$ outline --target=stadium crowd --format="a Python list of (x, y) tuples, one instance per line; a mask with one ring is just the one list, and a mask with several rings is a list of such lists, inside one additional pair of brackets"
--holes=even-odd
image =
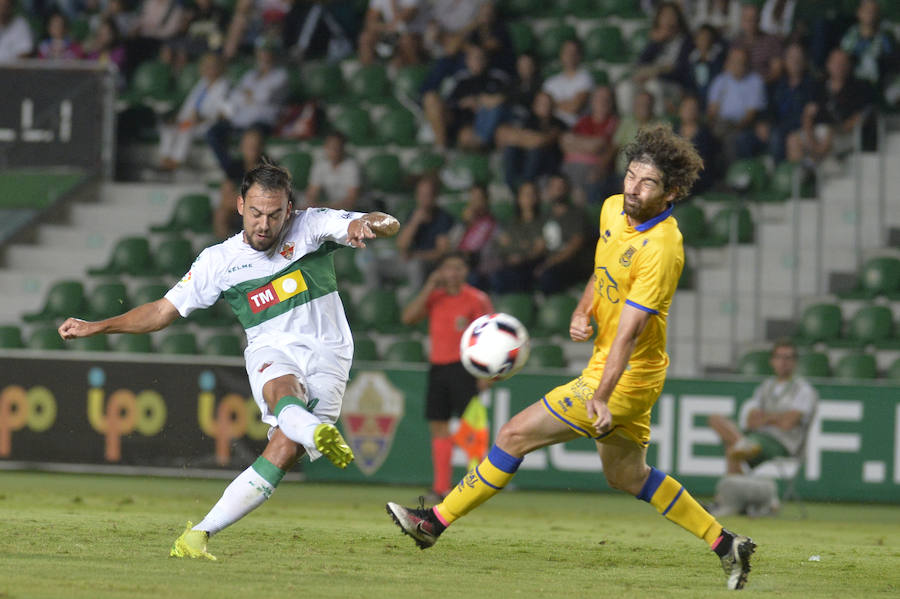
[[(412, 99), (429, 149), (443, 156), (457, 151), (495, 154), (503, 166), (503, 180), (514, 200), (513, 217), (500, 219), (493, 213), (490, 187), (473, 185), (460, 219), (450, 214), (437, 201), (442, 182), (437, 173), (427, 174), (414, 185), (415, 204), (411, 214), (397, 214), (404, 225), (396, 245), (415, 285), (444, 252), (460, 249), (470, 260), (472, 283), (491, 292), (532, 291), (556, 293), (579, 281), (591, 259), (594, 229), (588, 217), (607, 196), (620, 191), (625, 163), (619, 150), (645, 124), (666, 120), (697, 147), (707, 166), (695, 193), (723, 186), (722, 175), (733, 160), (762, 156), (773, 165), (787, 160), (812, 172), (819, 162), (838, 159), (854, 147), (853, 132), (862, 129), (864, 145), (872, 146), (872, 112), (900, 107), (900, 53), (884, 9), (897, 18), (893, 2), (822, 0), (634, 0), (629, 18), (643, 18), (646, 41), (628, 40), (637, 49), (624, 75), (612, 81), (585, 54), (585, 41), (571, 35), (560, 41), (557, 59), (542, 58), (516, 43), (512, 26), (524, 20), (549, 16), (539, 3), (478, 0), (389, 0), (312, 2), (291, 0), (0, 0), (0, 62), (25, 57), (92, 60), (117, 66), (123, 95), (143, 63), (162, 63), (173, 81), (183, 73), (197, 73), (179, 104), (157, 114), (160, 139), (159, 170), (181, 169), (192, 141), (205, 138), (223, 172), (222, 209), (216, 212), (216, 232), (226, 236), (233, 220), (228, 210), (244, 171), (265, 151), (267, 137), (325, 138), (324, 100), (306, 97), (301, 104), (290, 93), (291, 72), (307, 61), (357, 61), (360, 65), (384, 64), (390, 75), (413, 65), (428, 68), (423, 84)], [(372, 199), (345, 137), (333, 132), (298, 203), (369, 209)], [(239, 136), (241, 157), (231, 156)]]

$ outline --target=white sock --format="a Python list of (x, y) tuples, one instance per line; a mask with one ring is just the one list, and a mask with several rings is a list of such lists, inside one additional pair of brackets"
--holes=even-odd
[[(295, 398), (286, 398), (281, 400), (276, 408), (276, 415), (278, 426), (289, 439), (301, 445), (306, 449), (315, 452), (314, 429), (323, 422), (311, 413)], [(288, 402), (284, 400), (294, 400), (298, 403)]]
[(242, 518), (266, 501), (274, 491), (285, 472), (275, 466), (265, 458), (259, 457), (253, 465), (244, 471), (228, 485), (220, 499), (200, 523), (192, 529), (207, 531), (211, 536)]

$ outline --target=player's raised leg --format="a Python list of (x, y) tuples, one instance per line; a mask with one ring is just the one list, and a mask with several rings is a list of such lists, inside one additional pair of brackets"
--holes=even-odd
[(692, 497), (690, 493), (676, 479), (646, 464), (646, 449), (628, 438), (612, 435), (598, 444), (604, 471), (610, 486), (625, 491), (650, 504), (665, 517), (705, 541), (720, 559), (728, 579), (727, 584), (729, 589), (741, 589), (746, 582), (750, 569), (750, 557), (756, 547), (751, 539), (728, 531)]
[(189, 521), (185, 532), (175, 540), (169, 556), (178, 557), (217, 559), (207, 551), (207, 542), (211, 536), (242, 518), (265, 502), (272, 494), (285, 474), (296, 462), (303, 450), (300, 446), (286, 437), (280, 430), (276, 429), (262, 455), (248, 468), (230, 483), (219, 500), (201, 522), (193, 527)]
[(387, 503), (387, 511), (404, 533), (412, 537), (421, 549), (431, 547), (448, 526), (495, 495), (506, 486), (513, 477), (526, 454), (541, 447), (570, 440), (579, 435), (551, 416), (538, 401), (515, 416), (501, 428), (494, 445), (485, 459), (468, 473), (441, 503), (431, 508), (408, 508), (392, 502)]

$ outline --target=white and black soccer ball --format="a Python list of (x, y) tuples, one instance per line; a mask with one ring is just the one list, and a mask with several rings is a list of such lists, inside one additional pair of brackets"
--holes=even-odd
[(477, 378), (497, 380), (503, 380), (512, 376), (522, 368), (528, 359), (530, 348), (530, 339), (527, 330), (518, 319), (506, 313), (495, 313), (482, 316), (473, 321), (464, 332), (460, 344), (461, 361), (467, 371)]

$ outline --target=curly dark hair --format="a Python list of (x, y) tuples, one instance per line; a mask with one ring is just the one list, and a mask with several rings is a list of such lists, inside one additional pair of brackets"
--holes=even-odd
[(692, 186), (698, 178), (700, 170), (704, 167), (702, 159), (690, 141), (676, 134), (669, 124), (658, 124), (641, 128), (633, 141), (626, 145), (624, 151), (628, 163), (635, 162), (650, 164), (659, 170), (663, 176), (663, 187), (667, 192), (675, 191), (675, 202), (687, 196)]

